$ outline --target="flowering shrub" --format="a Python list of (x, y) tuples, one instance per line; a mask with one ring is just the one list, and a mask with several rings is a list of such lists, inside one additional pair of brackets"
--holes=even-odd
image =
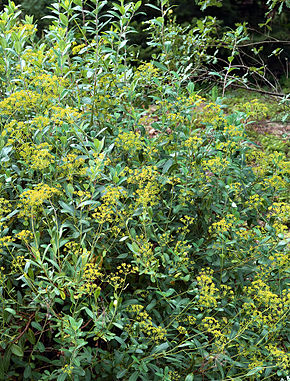
[[(153, 62), (136, 68), (130, 65), (126, 36), (131, 31), (129, 22), (140, 4), (119, 2), (113, 5), (113, 15), (118, 16), (113, 28), (92, 30), (90, 24), (79, 25), (80, 1), (63, 0), (55, 9), (56, 16), (43, 42), (34, 41), (35, 25), (21, 23), (16, 6), (11, 1), (0, 15), (1, 85), (0, 114), (0, 321), (0, 379), (49, 380), (212, 380), (251, 379), (285, 377), (289, 368), (289, 346), (287, 324), (290, 302), (287, 280), (289, 273), (288, 231), (289, 207), (287, 189), (289, 162), (284, 153), (274, 151), (270, 154), (250, 148), (243, 121), (264, 112), (256, 103), (249, 103), (249, 109), (226, 115), (221, 106), (194, 93), (192, 83), (185, 86), (176, 74)], [(97, 2), (91, 18), (100, 22), (101, 2)], [(148, 134), (148, 122), (155, 133), (153, 137)], [(150, 103), (153, 107), (146, 111), (141, 105)]]

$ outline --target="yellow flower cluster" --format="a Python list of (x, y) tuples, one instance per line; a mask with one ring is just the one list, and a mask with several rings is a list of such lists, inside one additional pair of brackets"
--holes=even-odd
[(275, 361), (275, 366), (280, 367), (285, 370), (288, 369), (289, 371), (290, 363), (290, 354), (278, 348), (277, 347), (277, 346), (273, 344), (269, 344), (267, 347), (268, 350), (274, 359)]
[(226, 119), (223, 117), (220, 106), (214, 103), (210, 103), (208, 104), (207, 104), (203, 107), (202, 112), (199, 113), (197, 118), (198, 122), (202, 123), (203, 124), (210, 124), (214, 127), (216, 128), (226, 123)]
[(176, 107), (182, 111), (187, 111), (188, 109), (192, 109), (192, 113), (193, 113), (198, 110), (201, 105), (207, 100), (196, 93), (192, 93), (192, 94), (188, 96), (184, 95), (179, 96), (176, 98), (175, 107)]
[(252, 357), (251, 355), (251, 361), (248, 365), (248, 369), (251, 370), (255, 368), (262, 368), (256, 372), (257, 375), (263, 373), (264, 360), (257, 358), (257, 355), (253, 355)]
[(289, 175), (289, 167), (290, 161), (287, 161), (284, 153), (276, 151), (274, 151), (274, 152), (266, 155), (267, 159), (268, 162), (280, 168), (281, 173), (288, 173)]
[[(184, 206), (188, 204), (188, 203), (193, 205), (195, 203), (194, 198), (194, 191), (189, 187), (181, 189), (180, 193), (178, 196), (179, 201), (182, 206)], [(202, 180), (203, 174), (198, 172), (199, 176), (198, 180)]]
[(0, 267), (0, 285), (3, 285), (6, 279), (6, 274), (4, 273), (5, 269), (4, 267)]
[[(185, 96), (183, 98), (182, 97), (184, 106), (185, 110), (186, 108), (191, 106), (198, 107), (204, 102), (206, 101), (206, 99), (202, 97), (198, 94), (196, 93), (192, 93), (189, 97)], [(179, 100), (182, 98), (177, 98), (177, 100)]]
[(56, 106), (52, 106), (48, 112), (47, 110), (47, 114), (49, 113), (51, 114), (50, 119), (53, 122), (57, 125), (61, 125), (64, 123), (73, 124), (74, 122), (82, 117), (82, 115), (76, 108), (70, 107), (65, 107), (67, 108)]
[(178, 126), (180, 124), (184, 124), (185, 122), (185, 116), (184, 116), (179, 112), (169, 112), (167, 115), (167, 119), (173, 123), (174, 123), (175, 126)]
[(225, 142), (218, 142), (216, 145), (216, 149), (223, 152), (227, 154), (231, 154), (238, 149), (239, 149), (239, 144), (233, 141), (229, 140)]
[(11, 265), (11, 270), (13, 273), (20, 272), (18, 271), (22, 272), (23, 270), (24, 265), (26, 264), (26, 260), (24, 256), (22, 255), (21, 255), (13, 258)]
[(287, 253), (283, 253), (279, 252), (271, 254), (269, 257), (269, 259), (273, 262), (270, 266), (275, 267), (279, 269), (280, 274), (283, 272), (281, 271), (285, 271), (287, 272), (290, 266), (290, 252), (288, 251)]
[(4, 198), (0, 198), (0, 232), (3, 228), (3, 231), (6, 227), (7, 229), (7, 224), (5, 222), (5, 218), (11, 211), (12, 205), (9, 201)]
[(242, 127), (234, 125), (228, 124), (226, 124), (224, 128), (224, 133), (233, 138), (234, 137), (243, 137), (244, 135), (244, 129)]
[(284, 189), (287, 185), (286, 181), (279, 175), (278, 175), (275, 174), (270, 177), (263, 179), (265, 185), (269, 185), (275, 189), (275, 190)]
[(117, 206), (119, 202), (122, 198), (126, 197), (126, 192), (122, 187), (118, 187), (108, 186), (105, 191), (102, 197), (102, 204), (97, 207), (97, 211), (91, 216), (100, 224), (118, 222), (118, 217), (119, 215)]
[(179, 326), (176, 328), (178, 332), (182, 335), (186, 335), (187, 333), (187, 332), (186, 328), (182, 326)]
[(103, 171), (105, 171), (106, 167), (110, 165), (111, 161), (108, 157), (106, 157), (104, 153), (96, 154), (98, 153), (93, 153), (93, 156), (94, 160), (89, 160), (89, 164), (88, 173), (92, 182), (94, 182), (99, 178), (102, 176)]
[[(265, 152), (257, 150), (251, 149), (249, 153), (247, 154), (247, 158), (250, 163), (252, 167), (253, 171), (260, 180), (264, 187), (271, 187), (278, 191), (287, 187), (287, 178), (290, 173), (290, 161), (286, 158), (285, 154), (276, 151), (272, 153)], [(271, 175), (268, 174), (271, 173)]]
[[(64, 86), (68, 84), (68, 83), (67, 79), (62, 78), (55, 75), (52, 75), (45, 73), (36, 76), (34, 80), (33, 79), (33, 84), (38, 87), (42, 90), (44, 94), (50, 97), (58, 95), (62, 90)], [(50, 100), (50, 98), (47, 99)]]
[(30, 139), (31, 131), (29, 131), (29, 128), (28, 123), (23, 122), (14, 120), (12, 120), (6, 125), (6, 129), (2, 131), (2, 136), (6, 136), (7, 133), (9, 135), (8, 142), (7, 140), (8, 145), (13, 145), (18, 146), (22, 143)]
[(73, 372), (74, 367), (70, 365), (67, 364), (61, 369), (63, 373), (69, 376), (71, 376)]
[(16, 238), (25, 242), (26, 243), (27, 243), (33, 239), (33, 233), (31, 231), (27, 230), (22, 230), (16, 234), (15, 237)]
[(64, 252), (67, 253), (73, 253), (78, 257), (82, 255), (83, 251), (83, 250), (78, 243), (77, 243), (73, 241), (69, 241), (71, 242), (67, 242), (64, 246)]
[(239, 230), (236, 230), (235, 233), (239, 238), (240, 239), (247, 241), (248, 241), (255, 238), (256, 235), (254, 231), (245, 227), (240, 227)]
[(205, 160), (202, 161), (202, 166), (204, 170), (209, 171), (214, 174), (218, 174), (227, 168), (229, 164), (229, 162), (226, 158), (218, 157), (218, 156), (211, 159)]
[(231, 183), (229, 186), (229, 189), (234, 192), (235, 196), (238, 196), (240, 193), (242, 186), (242, 184), (238, 182), (233, 182), (235, 183)]
[(269, 286), (261, 279), (257, 279), (252, 282), (252, 284), (244, 289), (245, 294), (251, 299), (243, 304), (244, 311), (248, 314), (253, 317), (252, 323), (256, 322), (260, 326), (266, 325), (271, 326), (276, 325), (282, 317), (285, 312), (290, 305), (290, 293), (283, 289), (282, 295), (280, 296), (271, 291)]
[(213, 270), (208, 268), (206, 269), (202, 269), (197, 277), (197, 281), (199, 289), (199, 298), (198, 303), (202, 311), (205, 308), (213, 308), (217, 307), (219, 297), (219, 291), (215, 284), (213, 280)]
[(6, 237), (1, 237), (0, 240), (0, 248), (2, 247), (6, 247), (7, 249), (8, 245), (9, 245), (15, 241), (16, 240), (12, 237), (10, 236), (4, 236)]
[(178, 96), (175, 101), (170, 101), (166, 99), (157, 102), (156, 107), (157, 114), (161, 114), (161, 116), (163, 121), (167, 120), (171, 121), (173, 125), (181, 124), (187, 125), (192, 129), (193, 124), (196, 124), (196, 122), (203, 122), (205, 114), (201, 113), (201, 105), (206, 100), (197, 94), (193, 94), (189, 96)]
[(82, 280), (82, 283), (78, 290), (78, 295), (88, 294), (89, 295), (93, 294), (96, 290), (100, 290), (100, 288), (97, 282), (100, 283), (101, 279), (102, 279), (103, 275), (98, 265), (94, 263), (87, 263), (84, 268)]
[(137, 81), (138, 84), (148, 86), (148, 84), (152, 78), (154, 78), (158, 77), (159, 71), (151, 62), (147, 62), (142, 64), (138, 66), (134, 74), (134, 81)]
[(234, 215), (230, 214), (227, 215), (219, 221), (214, 223), (209, 227), (209, 231), (210, 233), (214, 232), (217, 234), (223, 234), (230, 231), (231, 229), (234, 225), (235, 218)]
[(19, 149), (19, 153), (23, 158), (26, 163), (33, 169), (38, 170), (43, 170), (50, 166), (49, 165), (54, 163), (54, 156), (50, 153), (52, 146), (47, 143), (42, 143), (38, 145), (34, 145), (30, 143), (24, 143)]
[(17, 34), (18, 38), (25, 36), (25, 37), (29, 37), (35, 34), (37, 30), (36, 26), (33, 24), (28, 23), (22, 24), (21, 23), (17, 25), (14, 25), (11, 29), (4, 32), (5, 34), (9, 34), (13, 33), (13, 32)]
[(173, 242), (173, 238), (170, 232), (168, 231), (166, 231), (160, 235), (159, 238), (159, 245), (165, 247), (170, 243)]
[(186, 147), (191, 150), (191, 151), (196, 152), (198, 149), (202, 144), (202, 138), (201, 138), (197, 136), (192, 136), (184, 142), (185, 147)]
[(40, 183), (35, 186), (34, 189), (25, 191), (20, 195), (20, 201), (18, 205), (19, 209), (20, 209), (18, 214), (20, 219), (22, 217), (26, 219), (29, 218), (35, 218), (38, 213), (42, 211), (43, 206), (44, 202), (50, 200), (53, 196), (61, 194), (60, 190), (54, 187), (51, 187), (46, 184)]
[(169, 379), (171, 381), (178, 381), (182, 378), (181, 377), (177, 371), (171, 371), (171, 369), (168, 373)]
[(79, 191), (74, 191), (73, 194), (75, 195), (77, 207), (78, 208), (82, 209), (81, 210), (85, 208), (86, 205), (89, 210), (90, 210), (90, 205), (87, 205), (83, 202), (86, 200), (90, 199), (92, 196), (90, 192), (86, 191), (78, 190)]
[(167, 332), (166, 329), (160, 326), (155, 326), (152, 321), (152, 319), (149, 314), (145, 311), (144, 312), (144, 307), (141, 305), (132, 305), (128, 307), (129, 312), (130, 312), (134, 315), (135, 319), (139, 324), (139, 329), (150, 339), (158, 343), (159, 342), (165, 340)]
[(121, 132), (118, 136), (115, 141), (117, 147), (121, 147), (124, 151), (129, 153), (132, 155), (139, 151), (141, 151), (150, 158), (153, 154), (157, 152), (157, 150), (152, 146), (147, 145), (147, 144), (144, 138), (137, 132), (130, 131), (128, 132)]
[(246, 201), (245, 204), (246, 207), (251, 208), (257, 209), (264, 204), (264, 200), (260, 195), (256, 194), (254, 195), (252, 195), (248, 198), (250, 199)]
[(128, 169), (128, 173), (129, 173), (127, 181), (130, 184), (136, 184), (137, 188), (134, 194), (136, 196), (135, 200), (136, 206), (141, 205), (146, 209), (149, 205), (153, 206), (157, 204), (159, 199), (160, 188), (157, 179), (158, 174), (157, 167), (147, 166), (143, 166), (140, 171), (139, 169), (134, 170)]
[(130, 274), (135, 274), (138, 270), (137, 266), (133, 266), (130, 264), (122, 263), (121, 265), (117, 266), (117, 271), (114, 272), (114, 274), (111, 274), (106, 277), (106, 282), (110, 284), (114, 289), (115, 291), (120, 288), (123, 288), (125, 285), (126, 277)]
[(32, 119), (31, 122), (37, 129), (42, 130), (50, 124), (50, 120), (49, 118), (42, 115), (39, 115)]
[(236, 109), (245, 112), (248, 118), (254, 119), (256, 121), (260, 120), (268, 116), (269, 112), (269, 108), (264, 104), (266, 103), (261, 102), (260, 103), (258, 99), (253, 99), (250, 101), (240, 105), (234, 108)]
[(73, 55), (77, 55), (80, 51), (81, 50), (87, 45), (83, 43), (84, 44), (75, 45), (72, 49), (72, 53)]
[(15, 113), (19, 113), (24, 114), (32, 110), (36, 110), (40, 104), (41, 101), (39, 93), (29, 90), (18, 90), (0, 102), (0, 109), (4, 113), (8, 115), (15, 115)]
[[(46, 58), (43, 50), (44, 46), (42, 47), (37, 47), (39, 48), (35, 51), (31, 48), (30, 47), (26, 49), (25, 50), (22, 54), (22, 59), (24, 63), (25, 61), (25, 70), (32, 74), (36, 75), (41, 70), (43, 62), (44, 62), (45, 58)], [(27, 66), (31, 66), (29, 71)]]
[(227, 285), (221, 284), (223, 285), (220, 285), (221, 294), (221, 298), (228, 299), (234, 299), (234, 296), (235, 294), (231, 287)]
[(223, 351), (225, 344), (226, 346), (227, 339), (225, 335), (222, 332), (220, 324), (216, 318), (210, 317), (207, 316), (202, 319), (202, 323), (201, 324), (207, 332), (214, 336), (214, 344), (222, 348), (219, 348), (220, 351)]
[(282, 234), (286, 236), (287, 238), (289, 235), (289, 231), (288, 226), (284, 224), (279, 222), (280, 221), (278, 221), (273, 224), (273, 228), (275, 229), (277, 235), (280, 234)]
[(191, 325), (195, 325), (196, 323), (196, 319), (193, 315), (189, 315), (187, 316), (182, 320), (185, 322), (186, 322)]
[(72, 181), (74, 176), (85, 176), (87, 172), (87, 168), (85, 166), (84, 168), (85, 160), (85, 159), (73, 153), (69, 153), (66, 157), (62, 158), (62, 163), (60, 166), (60, 170), (62, 175), (66, 176), (66, 177), (68, 181)]
[[(190, 259), (189, 254), (189, 250), (193, 247), (190, 245), (188, 245), (186, 240), (178, 240), (173, 250), (174, 256), (173, 260), (175, 264), (175, 272), (181, 271), (180, 270), (180, 266), (188, 264)], [(176, 277), (181, 274), (176, 273), (175, 276)]]
[(154, 253), (153, 244), (146, 239), (143, 235), (139, 235), (141, 236), (136, 236), (135, 242), (136, 248), (135, 252), (133, 253), (135, 261), (137, 266), (140, 271), (143, 270), (144, 274), (149, 273), (159, 267), (159, 260), (155, 257)]
[(286, 222), (289, 221), (290, 215), (290, 205), (284, 202), (275, 202), (268, 208), (268, 212), (269, 212), (267, 216), (268, 218), (272, 217), (276, 218), (280, 221), (282, 222)]
[(137, 132), (130, 131), (128, 132), (123, 132), (119, 134), (115, 141), (116, 146), (122, 147), (123, 150), (129, 152), (134, 152), (139, 151), (147, 147), (145, 146), (144, 142), (144, 138), (137, 133)]
[(182, 217), (181, 216), (180, 220), (184, 225), (184, 226), (177, 229), (177, 232), (180, 233), (189, 233), (190, 231), (189, 226), (193, 225), (195, 222), (195, 218), (187, 215), (186, 215)]

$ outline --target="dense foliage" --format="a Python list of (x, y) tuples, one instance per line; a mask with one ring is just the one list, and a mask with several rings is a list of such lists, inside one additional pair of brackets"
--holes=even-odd
[[(31, 18), (20, 19), (17, 7), (11, 1), (0, 15), (0, 162), (0, 379), (49, 380), (165, 380), (204, 380), (279, 379), (286, 376), (289, 368), (289, 314), (290, 296), (287, 286), (289, 271), (288, 231), (289, 207), (287, 190), (289, 163), (283, 150), (262, 151), (246, 136), (245, 125), (270, 113), (270, 106), (256, 99), (250, 100), (229, 112), (213, 90), (211, 100), (201, 97), (188, 77), (188, 64), (172, 53), (164, 33), (164, 0), (161, 6), (161, 16), (151, 21), (151, 44), (161, 47), (161, 55), (150, 62), (132, 66), (127, 41), (132, 28), (130, 24), (141, 3), (114, 3), (107, 14), (115, 18), (112, 28), (101, 30), (108, 18), (98, 18), (104, 2), (95, 0), (96, 10), (86, 13), (86, 25), (75, 22), (82, 12), (81, 1), (64, 0), (54, 6), (55, 12), (44, 41), (35, 42), (36, 27)], [(205, 30), (201, 25), (190, 36), (200, 43), (208, 41)], [(198, 51), (196, 67), (202, 67), (203, 53), (201, 45)]]
[[(281, 86), (290, 87), (289, 72), (289, 65), (290, 47), (289, 43), (290, 31), (290, 16), (289, 1), (279, 0), (187, 0), (168, 0), (165, 5), (172, 7), (172, 13), (166, 13), (171, 19), (171, 24), (177, 24), (175, 28), (170, 27), (171, 36), (170, 40), (174, 39), (181, 48), (182, 53), (186, 52), (191, 42), (193, 50), (199, 43), (188, 34), (188, 30), (198, 27), (197, 20), (202, 20), (206, 17), (209, 22), (213, 17), (215, 32), (210, 34), (210, 44), (206, 43), (206, 47), (215, 52), (215, 59), (210, 59), (207, 72), (203, 72), (203, 76), (195, 76), (201, 80), (210, 76), (212, 71), (220, 71), (227, 61), (228, 49), (216, 49), (220, 46), (228, 46), (228, 37), (224, 44), (223, 36), (229, 29), (233, 29), (237, 23), (241, 23), (241, 14), (244, 27), (247, 26), (246, 34), (249, 38), (242, 43), (238, 43), (238, 49), (233, 65), (235, 74), (244, 75), (249, 71), (248, 79), (253, 83), (269, 87), (269, 82), (265, 83), (263, 76), (271, 83), (276, 92), (281, 92)], [(147, 22), (155, 17), (160, 17), (159, 0), (143, 0), (132, 24), (137, 32), (129, 36), (130, 43), (135, 45), (135, 50), (141, 60), (150, 61), (152, 54), (158, 51), (157, 47), (147, 46), (146, 41), (148, 35)], [(53, 0), (17, 0), (25, 14), (33, 15), (38, 25), (37, 35), (41, 37), (51, 21), (43, 16), (52, 15)], [(93, 0), (82, 0), (80, 4), (84, 11), (78, 20), (81, 24), (89, 10), (95, 7)], [(110, 1), (103, 8), (104, 17), (109, 7)], [(207, 22), (208, 28), (212, 26)], [(137, 4), (137, 0), (132, 1)], [(169, 24), (167, 19), (165, 24)]]

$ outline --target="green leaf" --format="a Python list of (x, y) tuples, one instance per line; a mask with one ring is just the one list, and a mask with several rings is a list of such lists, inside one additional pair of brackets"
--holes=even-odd
[(28, 365), (25, 367), (24, 374), (24, 378), (28, 378), (28, 376), (31, 380), (32, 370), (31, 372), (31, 367), (32, 366)]
[(67, 377), (67, 374), (65, 373), (61, 374), (60, 374), (57, 379), (57, 381), (65, 381)]
[(4, 309), (6, 310), (4, 311), (6, 311), (13, 315), (14, 317), (16, 315), (16, 311), (13, 309), (8, 307)]
[(135, 371), (130, 377), (128, 381), (137, 381), (137, 380), (139, 376), (139, 371)]
[(194, 92), (195, 87), (195, 83), (193, 82), (189, 82), (186, 88), (187, 88), (188, 91), (191, 96)]
[(98, 154), (102, 151), (104, 144), (105, 138), (103, 138), (100, 142), (98, 139), (94, 139), (94, 141), (93, 142), (96, 149), (96, 153), (98, 153)]
[(233, 327), (230, 334), (230, 339), (233, 339), (237, 334), (239, 330), (240, 326), (241, 325), (237, 322), (236, 321), (233, 325)]
[(23, 357), (24, 353), (22, 349), (19, 345), (13, 344), (12, 344), (10, 348), (12, 353), (17, 356), (19, 357)]
[(237, 29), (236, 31), (237, 35), (239, 35), (243, 32), (244, 28), (241, 24)]
[(141, 0), (137, 1), (137, 2), (134, 6), (134, 11), (136, 12), (140, 7), (142, 3), (142, 1)]
[(163, 71), (168, 71), (168, 68), (163, 64), (159, 62), (155, 61), (153, 61), (154, 66), (155, 66)]
[(173, 162), (173, 160), (172, 159), (168, 159), (164, 165), (162, 171), (163, 174), (167, 173), (171, 166), (172, 166)]
[(153, 348), (152, 352), (151, 353), (151, 354), (156, 353), (162, 352), (167, 350), (169, 348), (169, 344), (170, 343), (167, 342), (163, 343)]
[(256, 367), (254, 368), (248, 372), (245, 376), (250, 376), (255, 374), (259, 372), (265, 368), (263, 367)]
[(67, 16), (66, 16), (63, 14), (59, 14), (59, 17), (62, 23), (66, 26), (68, 26), (68, 20)]
[(67, 186), (67, 189), (70, 194), (73, 194), (74, 190), (74, 189), (73, 185), (69, 183)]
[(120, 371), (119, 371), (116, 376), (118, 380), (119, 379), (123, 378), (123, 377), (128, 371), (128, 369), (124, 369)]
[(70, 214), (72, 216), (74, 216), (74, 210), (73, 206), (71, 206), (60, 200), (59, 203), (59, 204), (62, 208), (62, 212), (64, 212)]
[(159, 13), (160, 11), (160, 10), (157, 6), (150, 4), (145, 4), (145, 5), (158, 11)]
[(42, 330), (42, 326), (37, 322), (33, 321), (31, 324), (32, 327), (41, 332)]

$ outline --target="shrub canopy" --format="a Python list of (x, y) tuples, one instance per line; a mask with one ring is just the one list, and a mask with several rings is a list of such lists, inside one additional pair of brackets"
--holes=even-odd
[[(287, 320), (290, 300), (286, 282), (289, 274), (287, 182), (290, 167), (285, 154), (275, 151), (268, 153), (252, 147), (245, 133), (245, 124), (254, 117), (259, 118), (267, 112), (267, 107), (255, 100), (231, 114), (225, 112), (217, 96), (210, 100), (200, 96), (188, 78), (186, 66), (172, 67), (163, 59), (169, 51), (161, 34), (162, 56), (135, 68), (130, 61), (127, 35), (132, 31), (130, 22), (141, 3), (115, 3), (108, 14), (118, 19), (109, 30), (101, 31), (106, 19), (98, 18), (103, 2), (95, 1), (97, 8), (85, 17), (90, 21), (86, 25), (74, 24), (74, 16), (82, 10), (80, 1), (65, 0), (55, 6), (55, 16), (43, 41), (35, 42), (36, 27), (29, 16), (20, 21), (18, 9), (11, 1), (0, 15), (0, 72), (1, 76), (0, 125), (0, 289), (1, 301), (0, 378), (32, 380), (201, 380), (238, 380), (286, 376), (289, 363)], [(162, 27), (162, 18), (151, 23)]]

